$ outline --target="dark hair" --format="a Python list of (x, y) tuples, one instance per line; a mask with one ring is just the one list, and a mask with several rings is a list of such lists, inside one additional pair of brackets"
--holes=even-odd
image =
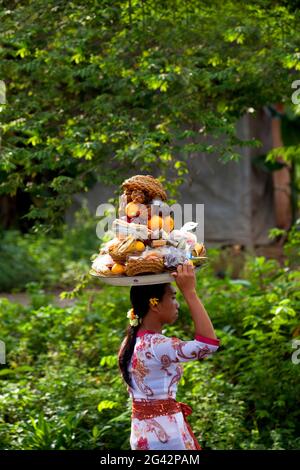
[[(130, 300), (135, 313), (141, 320), (148, 312), (149, 308), (149, 298), (156, 297), (161, 301), (169, 283), (160, 284), (139, 286), (132, 286), (130, 290)], [(133, 353), (139, 326), (129, 326), (126, 333), (126, 337), (119, 351), (118, 358), (119, 367), (124, 380), (130, 387), (131, 383), (128, 371), (128, 366)]]

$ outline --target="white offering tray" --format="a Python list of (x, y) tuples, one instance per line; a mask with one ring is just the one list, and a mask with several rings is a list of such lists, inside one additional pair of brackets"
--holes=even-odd
[[(104, 276), (96, 273), (95, 271), (91, 270), (90, 273), (93, 276), (100, 278), (104, 283), (116, 286), (124, 286), (143, 285), (158, 284), (171, 282), (175, 282), (175, 277), (171, 276), (169, 272), (166, 272), (158, 274), (147, 274), (135, 276)], [(199, 270), (202, 267), (200, 266), (195, 267), (195, 271)], [(174, 267), (174, 273), (176, 270)]]

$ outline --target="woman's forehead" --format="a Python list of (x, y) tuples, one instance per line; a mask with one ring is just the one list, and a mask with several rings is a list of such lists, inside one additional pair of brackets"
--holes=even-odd
[(173, 295), (177, 293), (176, 289), (171, 285), (168, 285), (167, 289), (167, 293), (171, 295)]

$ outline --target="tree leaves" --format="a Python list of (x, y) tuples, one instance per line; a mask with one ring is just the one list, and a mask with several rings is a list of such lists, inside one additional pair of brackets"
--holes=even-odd
[[(77, 184), (60, 185), (60, 197), (54, 205), (51, 191), (53, 179), (62, 176), (82, 181), (82, 187), (89, 187), (98, 178), (118, 186), (131, 170), (141, 170), (148, 173), (157, 172), (164, 178), (170, 165), (176, 170), (176, 149), (178, 145), (188, 158), (192, 151), (218, 152), (226, 161), (236, 157), (232, 144), (236, 119), (250, 107), (256, 109), (266, 104), (290, 98), (290, 83), (298, 66), (296, 61), (299, 47), (298, 12), (292, 12), (283, 6), (265, 6), (260, 2), (245, 4), (242, 10), (236, 2), (172, 1), (158, 2), (110, 1), (65, 2), (32, 0), (9, 10), (5, 2), (1, 11), (0, 79), (4, 81), (7, 89), (7, 104), (1, 107), (2, 146), (0, 160), (3, 170), (1, 191), (7, 194), (26, 189), (34, 207), (36, 187), (42, 181), (50, 187), (49, 192), (43, 195), (31, 215), (54, 226), (72, 200), (70, 189), (78, 190)], [(192, 147), (199, 142), (187, 142), (181, 137), (184, 131), (193, 131), (195, 125), (205, 130), (205, 135), (222, 136), (222, 143), (216, 141), (211, 148)], [(165, 184), (174, 197), (183, 175), (180, 168)], [(251, 145), (236, 138), (235, 145)]]

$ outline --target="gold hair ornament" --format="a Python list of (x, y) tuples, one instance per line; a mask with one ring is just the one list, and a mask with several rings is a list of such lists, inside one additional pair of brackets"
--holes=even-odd
[(151, 305), (153, 307), (157, 305), (158, 305), (159, 301), (159, 299), (154, 297), (152, 298), (151, 299), (150, 297), (149, 302)]

